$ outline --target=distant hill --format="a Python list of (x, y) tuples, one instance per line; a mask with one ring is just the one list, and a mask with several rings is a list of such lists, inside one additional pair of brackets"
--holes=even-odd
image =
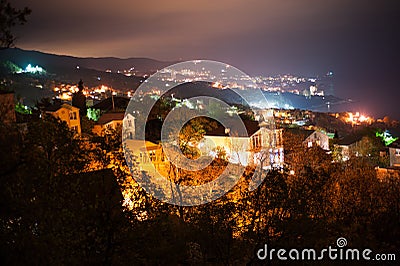
[[(0, 50), (0, 76), (2, 80), (0, 85), (16, 92), (17, 97), (21, 97), (25, 103), (30, 105), (44, 97), (53, 97), (52, 88), (58, 84), (77, 84), (81, 78), (86, 86), (93, 87), (104, 85), (114, 88), (121, 91), (131, 91), (136, 89), (144, 79), (143, 74), (149, 75), (173, 63), (174, 62), (164, 62), (146, 58), (131, 58), (127, 59), (111, 58), (81, 58), (69, 56), (51, 54), (35, 51), (28, 51), (17, 48)], [(25, 73), (15, 74), (20, 70), (24, 69), (30, 64), (32, 67), (39, 66), (46, 71), (41, 74), (35, 74)], [(134, 68), (130, 77), (116, 71), (128, 70)], [(111, 69), (111, 73), (106, 71)]]
[[(44, 97), (52, 97), (52, 88), (58, 84), (77, 84), (81, 78), (86, 86), (93, 87), (104, 85), (114, 88), (120, 91), (133, 91), (144, 81), (143, 74), (149, 75), (176, 62), (164, 62), (146, 58), (134, 58), (122, 59), (109, 57), (103, 58), (81, 58), (69, 56), (51, 54), (35, 51), (28, 51), (17, 48), (0, 50), (0, 77), (8, 82), (8, 86), (24, 99), (26, 104), (30, 104)], [(277, 108), (290, 108), (307, 109), (315, 111), (342, 111), (349, 109), (349, 102), (332, 96), (322, 97), (307, 97), (290, 93), (263, 92), (272, 107)], [(219, 98), (229, 103), (244, 104), (239, 95), (232, 90), (224, 90), (212, 88), (209, 84), (198, 84), (187, 84), (184, 89), (175, 89), (169, 92), (174, 93), (176, 98), (186, 98), (196, 95), (201, 95)], [(47, 71), (39, 75), (26, 73), (14, 74), (18, 68), (23, 69), (29, 64), (33, 67), (38, 65)], [(260, 99), (253, 99), (251, 91), (241, 93), (247, 94), (255, 106)], [(117, 72), (132, 69), (132, 75), (128, 76)]]
[(133, 58), (123, 59), (111, 57), (97, 58), (87, 57), (89, 58), (81, 58), (70, 56), (50, 54), (36, 51), (29, 51), (16, 48), (11, 48), (0, 51), (0, 60), (4, 61), (8, 60), (22, 67), (26, 67), (28, 64), (39, 65), (46, 69), (51, 69), (52, 72), (58, 73), (62, 71), (74, 69), (77, 67), (101, 71), (111, 70), (113, 72), (127, 70), (133, 67), (137, 75), (150, 74), (176, 62), (164, 62), (147, 58)]
[[(308, 97), (291, 93), (282, 93), (263, 91), (263, 93), (270, 106), (274, 108), (279, 108), (286, 109), (291, 108), (315, 111), (320, 112), (342, 112), (348, 110), (351, 106), (351, 102), (333, 96), (319, 97), (321, 96)], [(254, 94), (253, 90), (241, 91), (238, 89), (216, 89), (212, 87), (212, 85), (206, 82), (194, 82), (192, 83), (187, 83), (179, 85), (166, 93), (166, 95), (174, 94), (174, 97), (182, 99), (198, 96), (207, 96), (217, 98), (231, 104), (247, 105), (247, 103), (235, 92), (238, 91), (248, 99), (251, 106), (261, 106), (265, 102), (258, 98), (258, 94)]]

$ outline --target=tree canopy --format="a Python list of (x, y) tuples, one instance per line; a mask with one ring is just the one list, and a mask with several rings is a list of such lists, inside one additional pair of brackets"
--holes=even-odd
[(26, 7), (22, 9), (18, 9), (14, 7), (6, 0), (0, 0), (0, 48), (5, 49), (3, 48), (8, 48), (13, 46), (16, 40), (16, 37), (12, 31), (13, 28), (17, 25), (24, 25), (27, 21), (27, 16), (31, 13), (30, 9)]

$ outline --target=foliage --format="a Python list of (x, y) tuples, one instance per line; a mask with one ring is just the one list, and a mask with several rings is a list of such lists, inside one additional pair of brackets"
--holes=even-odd
[[(356, 157), (344, 162), (332, 163), (332, 157), (316, 147), (308, 149), (293, 137), (287, 140), (288, 145), (286, 157), (289, 167), (294, 170), (294, 174), (277, 171), (262, 172), (266, 177), (261, 185), (254, 191), (247, 190), (255, 170), (248, 167), (238, 183), (229, 193), (217, 200), (204, 205), (189, 207), (179, 207), (165, 204), (149, 196), (131, 177), (122, 151), (120, 130), (108, 129), (101, 137), (88, 135), (83, 138), (78, 137), (63, 123), (49, 116), (44, 116), (41, 120), (29, 122), (25, 130), (13, 125), (0, 125), (0, 172), (0, 258), (6, 264), (115, 264), (119, 265), (140, 264), (148, 265), (199, 264), (231, 265), (258, 264), (256, 251), (265, 244), (272, 247), (325, 248), (329, 245), (333, 245), (338, 236), (345, 236), (354, 247), (367, 247), (377, 251), (392, 252), (400, 248), (400, 183), (398, 178), (386, 177), (378, 179), (374, 168), (367, 157)], [(224, 169), (223, 158), (219, 158), (201, 177), (181, 171), (180, 178), (201, 178), (218, 175), (217, 169)], [(135, 164), (136, 158), (132, 157), (130, 164)]]
[(87, 116), (90, 120), (97, 121), (100, 117), (100, 109), (90, 108), (88, 108), (87, 111)]
[(15, 111), (22, 114), (32, 114), (32, 113), (31, 109), (27, 107), (20, 102), (17, 102), (15, 106)]
[(381, 138), (385, 145), (385, 146), (389, 146), (389, 145), (394, 142), (399, 138), (395, 137), (394, 137), (386, 130), (385, 132), (381, 132), (377, 131), (376, 133), (376, 137), (377, 137)]
[(27, 22), (26, 17), (31, 13), (30, 9), (26, 7), (22, 9), (17, 9), (13, 7), (7, 0), (1, 0), (0, 3), (0, 48), (7, 48), (12, 47), (16, 39), (16, 38), (12, 32), (11, 29), (17, 25), (21, 25)]
[(7, 61), (2, 62), (1, 68), (2, 66), (5, 69), (6, 73), (20, 73), (22, 72), (22, 68), (19, 67), (19, 66), (12, 62), (7, 60)]

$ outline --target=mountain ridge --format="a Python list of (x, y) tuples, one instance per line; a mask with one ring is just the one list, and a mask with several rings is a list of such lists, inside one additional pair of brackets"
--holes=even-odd
[(24, 66), (30, 62), (36, 65), (40, 65), (45, 68), (51, 68), (55, 66), (60, 69), (59, 64), (63, 64), (65, 68), (82, 67), (95, 70), (102, 71), (110, 70), (114, 72), (128, 70), (133, 67), (135, 67), (136, 73), (141, 75), (154, 73), (158, 70), (177, 62), (162, 61), (150, 58), (142, 57), (131, 57), (127, 58), (109, 57), (79, 57), (68, 55), (62, 55), (32, 50), (24, 50), (20, 48), (9, 48), (0, 51), (0, 61), (8, 60), (19, 65)]

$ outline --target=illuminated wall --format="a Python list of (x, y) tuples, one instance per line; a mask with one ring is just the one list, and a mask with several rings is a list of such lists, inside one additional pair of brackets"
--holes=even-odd
[(58, 110), (52, 112), (48, 111), (46, 112), (51, 114), (55, 117), (61, 119), (61, 120), (66, 122), (69, 128), (79, 134), (81, 134), (81, 128), (79, 112), (79, 108), (74, 107), (68, 104), (63, 103), (61, 106)]

